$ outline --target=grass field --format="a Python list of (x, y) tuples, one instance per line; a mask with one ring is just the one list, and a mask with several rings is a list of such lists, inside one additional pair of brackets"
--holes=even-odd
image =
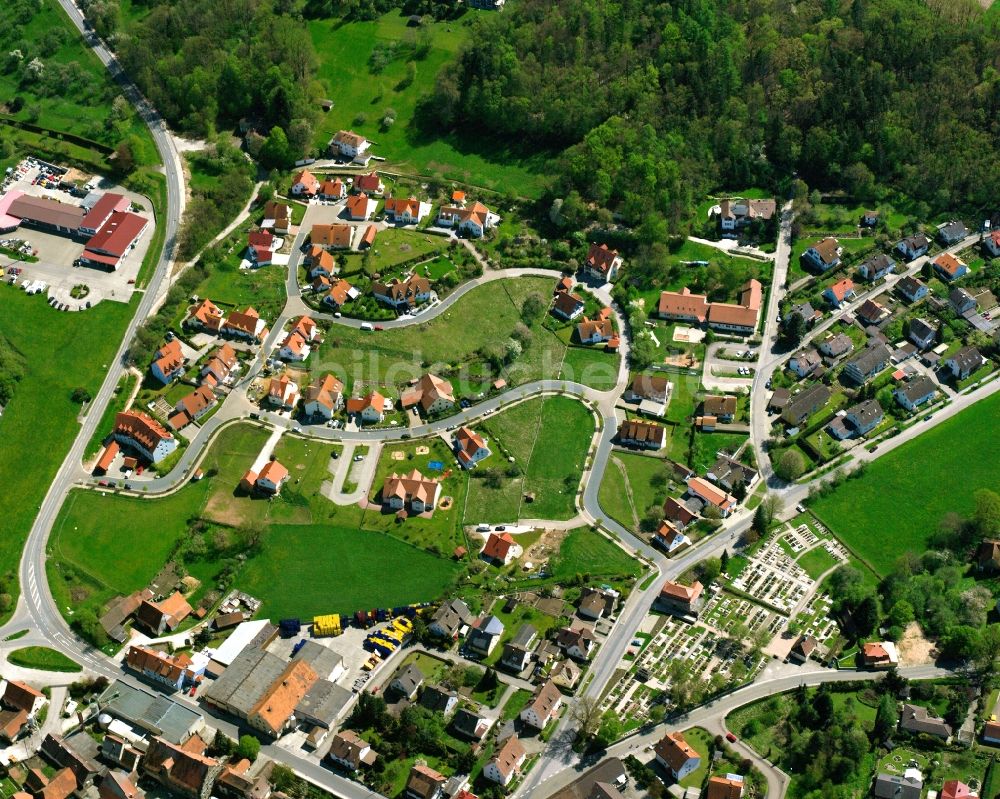
[(798, 564), (806, 571), (810, 578), (814, 579), (818, 579), (823, 573), (837, 565), (840, 562), (835, 558), (824, 548), (820, 546), (808, 551), (798, 558)]
[(262, 554), (248, 561), (236, 582), (240, 588), (263, 600), (262, 614), (272, 618), (352, 611), (362, 607), (382, 607), (436, 599), (460, 570), (460, 565), (417, 549), (395, 538), (370, 531), (331, 525), (277, 525), (269, 529)]
[(198, 287), (195, 293), (202, 297), (207, 297), (219, 304), (236, 307), (242, 310), (249, 306), (256, 308), (263, 318), (271, 324), (283, 308), (286, 298), (285, 280), (287, 267), (272, 264), (258, 269), (242, 270), (238, 268), (241, 256), (235, 253), (224, 262), (212, 268), (207, 278)]
[(136, 386), (138, 378), (132, 374), (123, 374), (115, 391), (103, 414), (96, 430), (84, 453), (85, 459), (95, 456), (100, 450), (104, 439), (108, 436), (117, 413), (124, 410), (127, 402)]
[(662, 504), (664, 493), (666, 466), (663, 460), (648, 456), (622, 452), (614, 452), (601, 484), (599, 497), (603, 511), (627, 528), (634, 529), (649, 507)]
[[(493, 380), (493, 372), (480, 353), (482, 349), (506, 341), (521, 320), (521, 308), (527, 296), (538, 293), (547, 301), (551, 294), (551, 280), (532, 277), (490, 282), (472, 290), (439, 316), (425, 323), (376, 333), (338, 326), (328, 334), (313, 365), (334, 372), (350, 387), (364, 381), (398, 387), (428, 371), (448, 376), (458, 396), (482, 390), (485, 382)], [(532, 327), (532, 341), (518, 358), (499, 371), (511, 386), (539, 379), (558, 377), (568, 348), (557, 336), (537, 322)], [(585, 377), (598, 387), (606, 387), (607, 375), (590, 369)], [(617, 370), (617, 357), (600, 353), (607, 361), (609, 374)]]
[[(869, 464), (862, 478), (849, 480), (831, 493), (812, 502), (810, 507), (823, 522), (857, 554), (881, 574), (887, 573), (897, 558), (908, 551), (922, 552), (941, 518), (949, 511), (968, 515), (974, 507), (974, 493), (978, 488), (996, 488), (996, 469), (992, 459), (983, 455), (992, 451), (1000, 439), (1000, 427), (982, 421), (1000, 419), (1000, 394), (994, 394)], [(908, 512), (916, 506), (920, 512)]]
[[(317, 126), (313, 144), (323, 151), (332, 134), (342, 127), (355, 130), (375, 142), (373, 151), (388, 159), (387, 168), (440, 179), (455, 180), (501, 192), (537, 198), (551, 179), (548, 153), (521, 154), (496, 142), (485, 142), (478, 138), (424, 133), (413, 120), (418, 97), (429, 92), (440, 69), (453, 60), (468, 34), (468, 21), (478, 12), (470, 11), (456, 21), (425, 21), (419, 30), (407, 26), (408, 16), (400, 11), (392, 11), (372, 21), (316, 20), (307, 23), (319, 60), (318, 81), (334, 105)], [(387, 129), (381, 123), (388, 109), (395, 111), (395, 123)], [(373, 70), (372, 55), (375, 50), (384, 66)], [(423, 59), (414, 57), (419, 44), (427, 45)]]
[(58, 651), (46, 647), (34, 646), (15, 650), (8, 655), (8, 660), (15, 665), (25, 668), (61, 672), (79, 672), (83, 669), (76, 663)]
[(390, 228), (380, 232), (373, 247), (367, 271), (371, 273), (379, 273), (383, 275), (402, 263), (419, 258), (430, 258), (447, 250), (448, 240), (442, 237), (405, 229)]
[(553, 577), (561, 584), (577, 575), (588, 574), (592, 577), (638, 577), (643, 570), (639, 562), (634, 559), (605, 537), (587, 527), (580, 527), (569, 532), (562, 544), (559, 555), (555, 559), (553, 565)]
[[(504, 478), (500, 489), (489, 488), (481, 478), (471, 478), (465, 518), (466, 524), (488, 521), (509, 521), (517, 518), (569, 519), (575, 514), (575, 497), (593, 432), (592, 416), (586, 406), (570, 397), (554, 396), (525, 401), (491, 418), (481, 426), (481, 431), (490, 440), (494, 454), (477, 468), (505, 469), (504, 452), (512, 456), (521, 474), (515, 478)], [(521, 497), (528, 492), (536, 494), (533, 503), (523, 503)]]
[(23, 544), (47, 489), (79, 429), (77, 418), (81, 407), (70, 400), (74, 388), (81, 386), (96, 395), (133, 307), (106, 301), (83, 313), (60, 314), (52, 310), (41, 295), (30, 296), (4, 284), (0, 288), (0, 332), (25, 358), (25, 374), (0, 420), (0, 474), (4, 475), (6, 497), (17, 497), (17, 502), (7, 502), (0, 522), (0, 575), (10, 576), (11, 593), (16, 594), (15, 575)]

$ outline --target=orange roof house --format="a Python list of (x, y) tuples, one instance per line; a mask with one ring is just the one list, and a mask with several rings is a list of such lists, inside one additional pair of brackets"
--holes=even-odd
[(511, 559), (517, 556), (516, 553), (520, 548), (513, 537), (507, 532), (501, 533), (492, 533), (488, 536), (484, 547), (480, 555), (485, 559), (491, 560), (505, 564), (509, 563)]
[(193, 325), (204, 329), (211, 332), (218, 332), (221, 327), (223, 319), (223, 313), (210, 299), (202, 299), (191, 311), (189, 317), (189, 323)]
[(350, 249), (352, 240), (353, 226), (342, 223), (332, 224), (313, 224), (311, 232), (310, 240), (313, 245), (327, 248)]
[(742, 799), (744, 783), (742, 777), (735, 778), (739, 776), (730, 774), (724, 777), (714, 776), (709, 779), (706, 792), (706, 799)]
[(594, 275), (607, 280), (613, 280), (621, 264), (622, 260), (617, 250), (609, 249), (606, 244), (595, 244), (590, 245), (584, 264), (584, 269)]
[(700, 765), (701, 758), (697, 752), (686, 740), (681, 732), (672, 732), (666, 734), (654, 747), (655, 756), (657, 761), (671, 772), (675, 779), (681, 779)]
[(348, 217), (354, 220), (367, 220), (370, 214), (369, 207), (369, 199), (366, 194), (362, 193), (350, 197), (347, 201), (346, 205), (346, 209)]
[(175, 591), (172, 595), (158, 602), (143, 600), (136, 612), (136, 621), (158, 635), (162, 634), (164, 630), (174, 630), (188, 616), (192, 613), (192, 608), (180, 592)]
[(303, 170), (293, 175), (291, 182), (291, 192), (298, 195), (303, 194), (309, 196), (313, 196), (317, 194), (320, 188), (320, 182), (312, 173), (307, 170)]
[(696, 496), (719, 509), (723, 516), (728, 516), (736, 507), (737, 499), (704, 478), (694, 477), (687, 481), (688, 492)]

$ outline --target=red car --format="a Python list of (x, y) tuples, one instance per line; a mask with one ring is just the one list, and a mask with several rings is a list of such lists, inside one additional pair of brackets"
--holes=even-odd
[(725, 737), (729, 742), (734, 743), (737, 741), (737, 737), (731, 732), (728, 732)]
[(380, 325), (375, 325), (374, 328), (375, 331), (382, 331), (384, 330), (384, 326)]

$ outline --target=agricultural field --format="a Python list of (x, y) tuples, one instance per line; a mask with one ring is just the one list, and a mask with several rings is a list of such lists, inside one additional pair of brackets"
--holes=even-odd
[[(452, 21), (425, 21), (419, 29), (407, 26), (408, 15), (395, 9), (371, 21), (313, 20), (307, 23), (319, 59), (318, 81), (334, 105), (317, 126), (313, 143), (321, 152), (338, 129), (352, 129), (375, 142), (374, 152), (387, 158), (389, 171), (397, 170), (434, 179), (453, 180), (507, 194), (537, 198), (551, 179), (548, 153), (520, 154), (504, 144), (451, 134), (445, 136), (425, 134), (415, 119), (418, 98), (429, 91), (441, 69), (452, 61), (468, 35), (468, 26), (477, 12), (472, 10)], [(392, 110), (394, 122), (386, 126), (383, 121)]]
[[(984, 424), (984, 420), (1000, 418), (1000, 395), (994, 394), (867, 465), (861, 479), (849, 479), (830, 493), (811, 502), (810, 508), (852, 551), (880, 574), (887, 574), (899, 556), (908, 551), (921, 553), (945, 513), (970, 514), (973, 508), (975, 491), (980, 488), (995, 488), (995, 468), (991, 459), (982, 456), (984, 452), (990, 452), (1000, 439), (1000, 432), (996, 425)], [(904, 511), (914, 503), (920, 508), (919, 514)]]
[[(546, 303), (551, 295), (552, 282), (544, 278), (519, 278), (515, 280), (493, 281), (473, 289), (442, 314), (425, 323), (373, 333), (341, 326), (332, 330), (319, 350), (319, 358), (351, 387), (360, 383), (379, 384), (395, 389), (429, 370), (452, 381), (457, 396), (482, 391), (497, 375), (481, 352), (506, 341), (521, 321), (521, 309), (527, 297), (538, 294)], [(568, 348), (557, 336), (543, 327), (539, 319), (530, 324), (531, 340), (523, 349), (522, 354), (499, 369), (499, 374), (512, 386), (539, 379), (558, 377)], [(602, 354), (607, 360), (609, 373), (617, 371), (618, 358)], [(587, 370), (592, 382), (604, 387), (607, 378)]]
[[(574, 398), (555, 396), (526, 400), (480, 424), (480, 432), (489, 440), (493, 455), (475, 468), (477, 472), (495, 469), (503, 474), (496, 487), (487, 477), (470, 476), (469, 498), (465, 514), (465, 523), (512, 521), (517, 518), (568, 519), (575, 515), (575, 498), (593, 433), (593, 418), (587, 407)], [(506, 457), (512, 457), (518, 473), (514, 478), (505, 474), (510, 465)], [(532, 493), (536, 496), (532, 503), (524, 502), (523, 496)]]

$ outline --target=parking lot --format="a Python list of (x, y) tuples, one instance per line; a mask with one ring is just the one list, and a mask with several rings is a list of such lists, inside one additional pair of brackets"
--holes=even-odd
[[(8, 273), (11, 267), (22, 270), (15, 281), (18, 286), (37, 281), (45, 282), (48, 297), (70, 310), (83, 310), (103, 300), (108, 300), (126, 303), (130, 301), (139, 271), (153, 237), (153, 224), (148, 227), (116, 272), (110, 272), (87, 266), (73, 266), (84, 249), (85, 241), (75, 237), (47, 232), (23, 224), (14, 231), (3, 235), (4, 239), (25, 241), (36, 254), (37, 262), (21, 261), (5, 254), (0, 256), (4, 279), (9, 283), (14, 276)], [(78, 206), (82, 200), (63, 189), (47, 187), (37, 181), (40, 171), (39, 166), (24, 160), (5, 183), (8, 191), (17, 190), (31, 196), (43, 197)], [(95, 192), (113, 191), (125, 195), (132, 202), (134, 210), (147, 219), (154, 220), (150, 201), (101, 177), (92, 178)], [(76, 286), (86, 286), (76, 293), (85, 295), (77, 298), (71, 296)]]

